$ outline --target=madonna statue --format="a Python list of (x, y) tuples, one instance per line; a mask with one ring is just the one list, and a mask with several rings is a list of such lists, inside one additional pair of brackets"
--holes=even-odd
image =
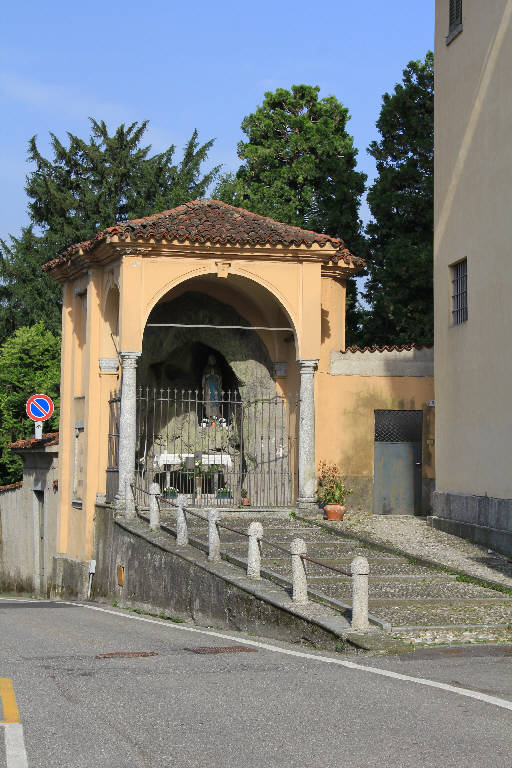
[(205, 408), (205, 414), (207, 418), (219, 418), (221, 414), (222, 388), (222, 379), (215, 356), (209, 355), (208, 362), (204, 370), (202, 380), (203, 397)]

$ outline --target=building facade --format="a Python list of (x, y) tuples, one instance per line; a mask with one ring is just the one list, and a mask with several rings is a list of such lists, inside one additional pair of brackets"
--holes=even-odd
[(434, 255), (436, 411), (436, 491), (434, 495), (434, 523), (445, 530), (471, 537), (485, 544), (512, 552), (512, 473), (509, 466), (512, 443), (512, 412), (509, 401), (512, 366), (510, 351), (512, 326), (510, 245), (512, 230), (510, 211), (512, 166), (512, 143), (509, 136), (512, 123), (512, 92), (509, 79), (512, 68), (512, 2), (508, 0), (437, 0), (435, 46), (435, 251)]
[(199, 200), (148, 218), (116, 225), (89, 242), (75, 245), (45, 267), (63, 286), (61, 401), (58, 484), (58, 520), (52, 581), (62, 591), (68, 583), (83, 584), (95, 546), (95, 512), (97, 504), (110, 504), (117, 514), (133, 514), (133, 500), (146, 507), (149, 487), (155, 481), (166, 494), (184, 493), (192, 505), (238, 507), (247, 496), (256, 517), (260, 508), (298, 506), (312, 514), (321, 514), (316, 495), (318, 462), (335, 463), (354, 492), (349, 505), (367, 512), (417, 514), (427, 512), (433, 481), (433, 349), (415, 348), (345, 349), (345, 282), (365, 264), (349, 252), (341, 239), (291, 227), (217, 201)]

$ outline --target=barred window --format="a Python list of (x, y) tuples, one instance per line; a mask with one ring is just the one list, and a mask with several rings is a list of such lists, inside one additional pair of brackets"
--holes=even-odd
[(467, 284), (467, 258), (455, 264), (452, 268), (452, 284), (453, 288), (452, 295), (452, 316), (454, 325), (459, 325), (468, 320)]
[(449, 7), (449, 34), (454, 31), (462, 25), (462, 0), (450, 0)]

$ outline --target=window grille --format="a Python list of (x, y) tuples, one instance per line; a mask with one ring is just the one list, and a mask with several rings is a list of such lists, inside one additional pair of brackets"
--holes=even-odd
[(422, 438), (422, 411), (418, 410), (381, 410), (379, 409), (375, 411), (375, 442), (421, 442)]
[(449, 11), (449, 33), (453, 32), (454, 30), (462, 25), (462, 0), (450, 0)]
[(468, 320), (467, 284), (467, 258), (451, 267), (453, 276), (452, 281), (453, 288), (452, 299), (452, 316), (454, 325), (462, 324)]

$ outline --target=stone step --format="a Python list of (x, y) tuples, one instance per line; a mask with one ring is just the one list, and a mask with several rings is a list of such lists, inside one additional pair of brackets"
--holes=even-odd
[(428, 601), (424, 600), (412, 601), (369, 601), (370, 610), (381, 618), (390, 622), (393, 627), (416, 626), (455, 626), (512, 625), (512, 604), (508, 601), (492, 600), (458, 600)]
[[(495, 591), (486, 589), (477, 585), (446, 579), (418, 579), (405, 581), (401, 580), (382, 580), (376, 579), (369, 582), (369, 600), (392, 600), (421, 600), (432, 602), (444, 600), (461, 601), (459, 600), (480, 601), (487, 600), (508, 603), (512, 611), (512, 597), (506, 597)], [(337, 579), (310, 576), (308, 580), (312, 588), (329, 596), (339, 599), (348, 599), (351, 594), (351, 580), (341, 576)]]

